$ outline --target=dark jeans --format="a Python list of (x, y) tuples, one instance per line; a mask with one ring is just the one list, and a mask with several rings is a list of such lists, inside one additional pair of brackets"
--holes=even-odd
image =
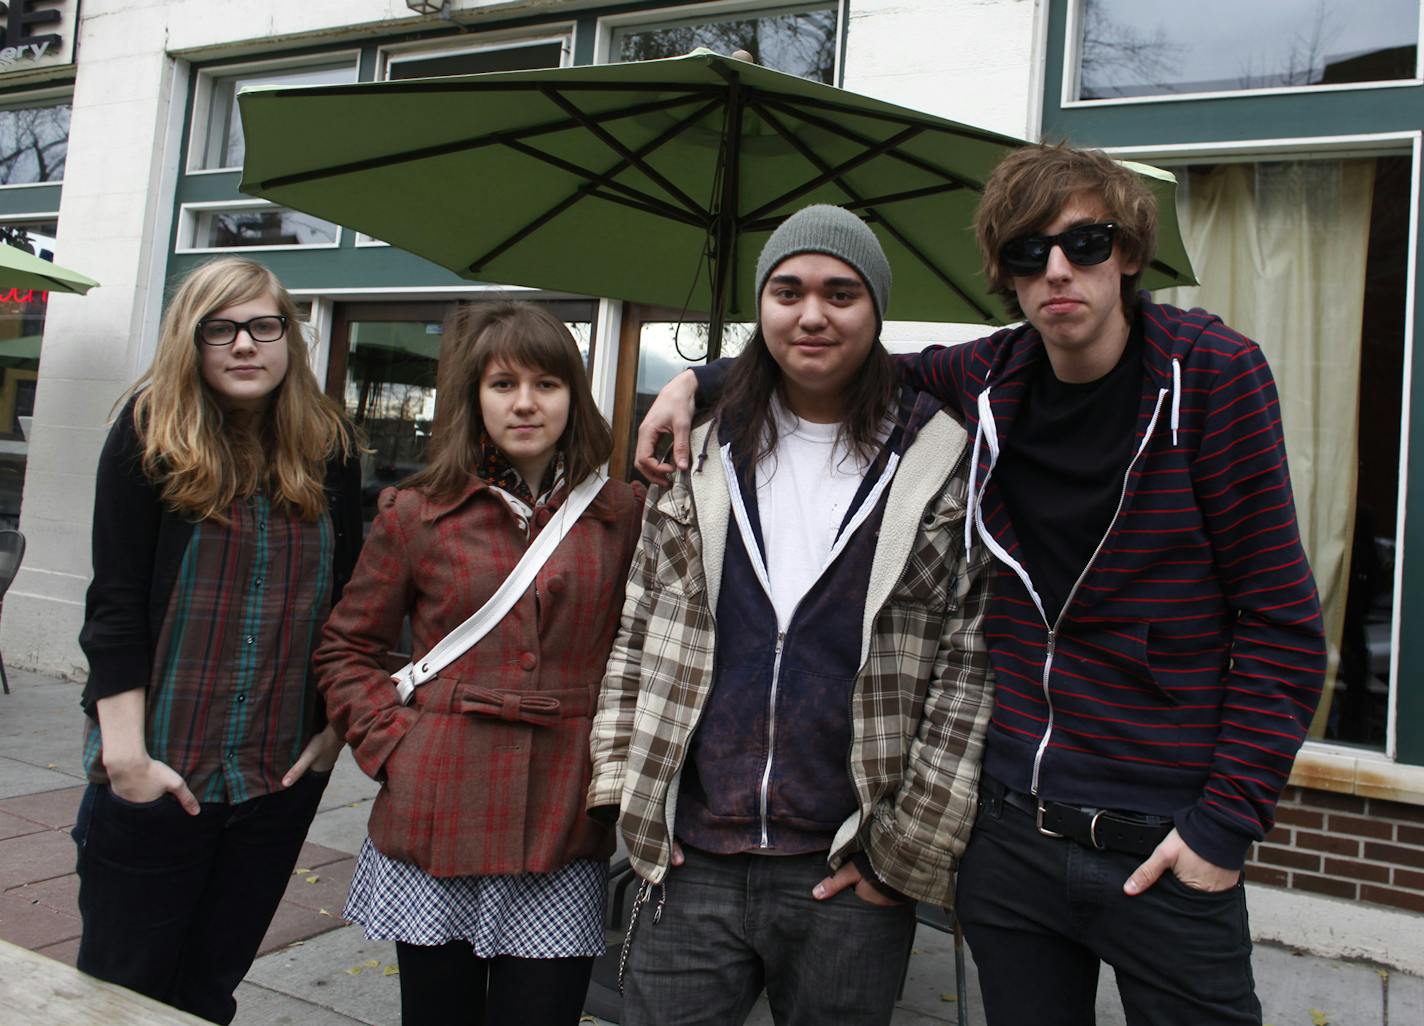
[(542, 959), (501, 956), (490, 959), (477, 958), (468, 942), (455, 940), (439, 946), (425, 946), (396, 942), (400, 974), (402, 1026), (576, 1026), (581, 1015), (594, 961), (592, 956)]
[(1032, 816), (993, 797), (992, 782), (980, 792), (981, 807), (957, 880), (957, 912), (978, 969), (989, 1026), (1091, 1026), (1095, 1021), (1095, 998), (1101, 960), (1113, 966), (1128, 1024), (1135, 1026), (1189, 1026), (1262, 1023), (1251, 967), (1251, 944), (1243, 885), (1216, 894), (1190, 889), (1168, 872), (1148, 891), (1132, 898), (1122, 893), (1122, 885), (1144, 857), (1096, 849), (1039, 834)]
[(189, 816), (171, 796), (136, 805), (115, 796), (106, 785), (89, 785), (72, 832), (78, 849), (79, 901), (83, 930), (77, 964), (85, 973), (122, 985), (216, 1023), (229, 1024), (237, 1011), (233, 992), (250, 967), (285, 890), (329, 775), (309, 772), (290, 789), (236, 804), (206, 803), (198, 816)]
[(889, 1023), (915, 928), (913, 902), (887, 909), (864, 902), (849, 889), (823, 902), (811, 897), (812, 886), (829, 874), (824, 856), (714, 855), (685, 847), (686, 863), (668, 871), (662, 915), (654, 922), (658, 891), (641, 907), (630, 943), (624, 987), (623, 1026), (735, 1026), (743, 1022), (764, 987), (777, 1026), (873, 1025)]

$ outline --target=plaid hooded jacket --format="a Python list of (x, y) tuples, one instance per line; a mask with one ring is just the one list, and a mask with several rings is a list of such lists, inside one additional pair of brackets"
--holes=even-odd
[[(988, 554), (977, 548), (966, 562), (963, 539), (967, 492), (966, 435), (947, 415), (936, 413), (903, 456), (889, 493), (873, 561), (861, 632), (861, 666), (852, 694), (853, 737), (847, 763), (859, 806), (834, 837), (828, 861), (833, 868), (863, 849), (880, 880), (913, 897), (943, 905), (952, 903), (953, 869), (967, 842), (975, 811), (980, 756), (992, 695), (981, 625), (990, 574)], [(630, 571), (621, 623), (608, 663), (592, 730), (593, 779), (588, 793), (589, 809), (615, 805), (632, 866), (646, 880), (660, 884), (668, 870), (680, 778), (693, 734), (713, 683), (714, 623), (731, 512), (728, 484), (719, 459), (709, 459), (678, 475), (669, 489), (652, 489), (645, 507), (642, 537)], [(693, 447), (716, 446), (707, 424), (693, 434)]]

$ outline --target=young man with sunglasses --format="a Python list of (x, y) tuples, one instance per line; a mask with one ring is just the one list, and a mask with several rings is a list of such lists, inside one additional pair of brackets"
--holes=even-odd
[[(1098, 152), (1034, 145), (1007, 157), (987, 182), (975, 225), (987, 278), (1026, 322), (979, 341), (901, 359), (902, 377), (945, 401), (975, 438), (971, 528), (997, 558), (996, 589), (984, 625), (998, 687), (985, 750), (978, 821), (958, 873), (958, 912), (979, 968), (987, 1018), (992, 1025), (1093, 1023), (1100, 959), (1112, 965), (1130, 1024), (1259, 1023), (1241, 869), (1249, 844), (1264, 837), (1320, 693), (1325, 659), (1318, 598), (1296, 524), (1274, 380), (1259, 348), (1209, 313), (1154, 304), (1136, 286), (1155, 245), (1156, 205), (1141, 179)], [(685, 374), (669, 386), (639, 433), (640, 468), (651, 477), (670, 469), (651, 458), (656, 435), (673, 431), (675, 461), (694, 382)], [(714, 390), (716, 369), (699, 372)]]

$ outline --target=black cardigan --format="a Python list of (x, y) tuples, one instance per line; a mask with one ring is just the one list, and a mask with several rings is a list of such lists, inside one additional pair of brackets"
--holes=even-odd
[[(129, 400), (110, 431), (99, 460), (92, 531), (93, 578), (87, 592), (85, 622), (78, 638), (91, 670), (81, 700), (87, 715), (97, 718), (95, 704), (99, 699), (150, 684), (155, 650), (167, 612), (173, 586), (196, 522), (166, 507), (159, 486), (142, 471), (142, 447), (134, 421), (134, 399)], [(325, 486), (334, 533), (332, 607), (352, 573), (362, 542), (360, 457), (354, 451), (349, 458), (335, 457), (326, 464)]]

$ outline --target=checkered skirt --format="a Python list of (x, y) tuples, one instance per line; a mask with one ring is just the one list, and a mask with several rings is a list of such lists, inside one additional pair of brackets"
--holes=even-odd
[(469, 942), (480, 959), (504, 955), (528, 958), (598, 956), (604, 952), (603, 924), (607, 885), (607, 862), (581, 858), (552, 873), (491, 876), (434, 877), (416, 866), (382, 855), (367, 837), (361, 848), (343, 916), (362, 925), (368, 938), (422, 945), (439, 945), (458, 938)]

